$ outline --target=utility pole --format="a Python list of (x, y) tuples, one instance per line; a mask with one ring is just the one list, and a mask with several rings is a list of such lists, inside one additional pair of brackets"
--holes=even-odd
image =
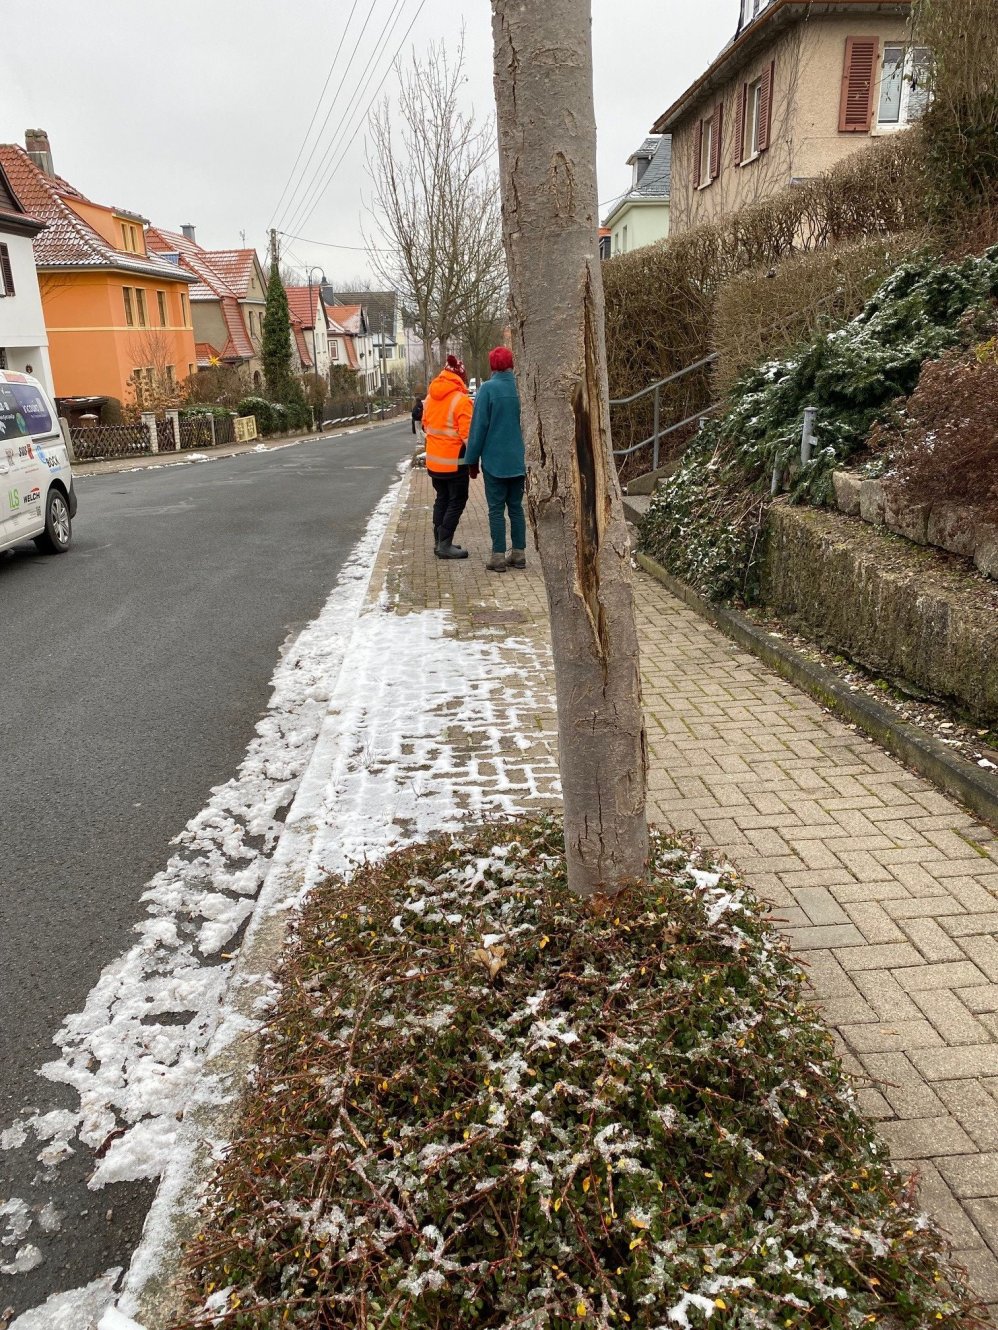
[(383, 400), (387, 399), (386, 367), (385, 362), (385, 321), (384, 314), (382, 311), (380, 322), (380, 351), (381, 373), (381, 391)]
[(277, 232), (276, 228), (271, 228), (270, 235), (271, 267), (277, 266), (279, 261), (279, 253), (277, 236)]

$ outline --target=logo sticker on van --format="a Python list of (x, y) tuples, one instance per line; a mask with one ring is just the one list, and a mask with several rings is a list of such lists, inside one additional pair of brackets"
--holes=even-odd
[(8, 491), (9, 508), (13, 511), (19, 510), (20, 505), (20, 498), (18, 492), (14, 490)]
[(22, 496), (23, 503), (28, 504), (39, 502), (41, 496), (39, 487), (36, 486), (30, 491)]

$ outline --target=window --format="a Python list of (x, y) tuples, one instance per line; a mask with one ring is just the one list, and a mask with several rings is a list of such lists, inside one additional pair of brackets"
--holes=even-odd
[(742, 84), (737, 100), (734, 151), (734, 162), (735, 166), (748, 164), (768, 149), (770, 143), (775, 66), (775, 60), (757, 79), (750, 83)]
[(185, 328), (190, 326), (188, 306), (188, 297), (186, 292), (181, 292), (180, 296), (182, 317), (182, 323)]
[(175, 371), (175, 367), (172, 365), (165, 365), (165, 381), (168, 388), (172, 390), (176, 386)]
[(929, 97), (928, 86), (930, 67), (930, 54), (927, 48), (910, 48), (900, 44), (889, 44), (885, 46), (881, 77), (877, 125), (880, 130), (889, 130), (903, 127), (921, 118), (928, 104)]
[(622, 229), (622, 248), (624, 253), (626, 253), (628, 248), (628, 228), (625, 224)]
[(140, 246), (138, 228), (131, 223), (121, 222), (122, 238), (122, 246), (125, 251), (132, 253), (138, 253), (142, 252)]
[(15, 288), (8, 246), (0, 243), (0, 298), (15, 295)]
[(697, 122), (694, 133), (693, 171), (694, 171), (694, 188), (706, 188), (720, 175), (723, 108), (720, 103), (713, 110), (711, 115)]
[(148, 319), (146, 299), (146, 292), (141, 288), (135, 288), (136, 319), (139, 327), (148, 327)]
[(37, 390), (30, 385), (15, 383), (0, 385), (0, 436), (8, 439), (36, 434), (51, 434), (55, 427), (48, 409)]
[(162, 291), (158, 291), (157, 296), (159, 319), (160, 327), (167, 327), (167, 300), (166, 293)]
[(339, 347), (337, 341), (333, 340), (330, 344), (330, 356), (332, 360), (337, 360), (339, 357)]
[(757, 156), (759, 152), (759, 135), (762, 92), (762, 79), (760, 78), (750, 85), (747, 91), (746, 106), (746, 120), (744, 140), (745, 158), (751, 158)]
[(135, 320), (132, 288), (124, 287), (123, 292), (125, 319), (126, 324), (129, 328), (135, 326)]

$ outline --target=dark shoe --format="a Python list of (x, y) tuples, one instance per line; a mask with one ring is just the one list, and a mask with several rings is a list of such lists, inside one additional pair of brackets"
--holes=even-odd
[(501, 553), (497, 553), (493, 552), (487, 561), (486, 568), (489, 571), (503, 573), (507, 568), (507, 564), (505, 552)]
[(467, 550), (450, 542), (441, 541), (435, 548), (436, 557), (443, 559), (456, 560), (469, 558)]
[(525, 550), (521, 550), (513, 549), (510, 553), (507, 563), (507, 567), (514, 569), (525, 569), (527, 565), (526, 562), (526, 554)]

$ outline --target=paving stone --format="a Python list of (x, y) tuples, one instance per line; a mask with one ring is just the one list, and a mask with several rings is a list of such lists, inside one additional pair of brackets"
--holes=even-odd
[(926, 1048), (912, 1053), (912, 1062), (927, 1080), (932, 1082), (965, 1078), (998, 1077), (998, 1043), (954, 1048)]
[(938, 1222), (951, 1241), (952, 1245), (966, 1250), (983, 1245), (981, 1235), (968, 1214), (969, 1206), (975, 1202), (962, 1203), (954, 1194), (937, 1168), (929, 1160), (910, 1161), (894, 1160), (895, 1167), (904, 1173), (918, 1172), (919, 1178), (919, 1197), (921, 1202)]
[(917, 990), (912, 993), (913, 1000), (948, 1045), (952, 1046), (990, 1042), (991, 1037), (986, 1027), (971, 1014), (959, 999), (949, 990), (943, 989)]
[(916, 965), (922, 958), (912, 944), (896, 944), (867, 945), (860, 948), (844, 949), (836, 954), (847, 971), (855, 971), (871, 969), (891, 969)]
[(998, 1153), (988, 1152), (944, 1160), (937, 1166), (956, 1195), (962, 1199), (998, 1199)]
[(951, 937), (956, 938), (978, 935), (998, 936), (998, 910), (981, 913), (965, 913), (948, 917), (941, 921), (942, 926)]
[(929, 1158), (936, 1159), (946, 1156), (973, 1155), (976, 1151), (975, 1144), (956, 1119), (950, 1116), (935, 1117), (880, 1123), (879, 1132), (890, 1148), (892, 1157), (916, 1160)]
[(887, 1023), (845, 1025), (841, 1027), (841, 1032), (849, 1045), (859, 1054), (867, 1053), (920, 1050), (936, 1048), (944, 1044), (941, 1035), (928, 1020), (920, 1019)]
[(902, 967), (893, 971), (894, 976), (900, 986), (907, 991), (926, 990), (937, 988), (955, 988), (980, 984), (985, 980), (982, 973), (972, 962), (960, 962), (931, 965), (923, 964), (912, 968)]
[(961, 961), (965, 955), (960, 948), (933, 918), (915, 918), (906, 920), (903, 925), (904, 931), (926, 959), (931, 962)]
[(998, 984), (991, 984), (977, 987), (957, 988), (957, 994), (972, 1013), (998, 1013)]
[(966, 937), (961, 939), (959, 944), (964, 952), (992, 982), (998, 982), (998, 940), (992, 937)]
[(815, 998), (821, 1016), (826, 1024), (839, 1027), (860, 1023), (878, 1024), (882, 1020), (863, 998), (857, 995), (832, 998)]
[(998, 1301), (998, 1261), (992, 1251), (982, 1247), (954, 1251), (954, 1260), (966, 1269), (972, 1289), (987, 1302)]
[(865, 940), (860, 932), (850, 923), (846, 924), (791, 928), (788, 933), (791, 946), (798, 951), (832, 948), (841, 949), (840, 956), (847, 954), (847, 948), (864, 948)]
[(948, 1110), (961, 1124), (981, 1150), (998, 1151), (998, 1113), (994, 1099), (977, 1080), (961, 1080), (950, 1082), (940, 1082), (934, 1087), (938, 1096), (946, 1105)]
[(963, 913), (963, 907), (948, 894), (943, 895), (914, 898), (901, 898), (885, 901), (884, 910), (895, 920), (928, 917), (939, 919), (943, 917), (949, 918)]
[(998, 1199), (989, 1198), (985, 1199), (967, 1199), (966, 1208), (972, 1220), (990, 1248), (993, 1254), (998, 1255)]
[(902, 1053), (869, 1053), (862, 1056), (862, 1065), (871, 1079), (873, 1086), (883, 1094), (899, 1117), (904, 1119), (943, 1116), (947, 1112), (945, 1103), (923, 1079), (906, 1055)]
[(806, 914), (810, 923), (814, 925), (825, 925), (846, 924), (850, 923), (850, 917), (841, 907), (826, 887), (803, 887), (792, 891), (796, 901)]
[(919, 1020), (921, 1011), (905, 991), (897, 982), (892, 972), (875, 970), (855, 972), (852, 978), (856, 988), (877, 1012), (883, 1021)]
[(861, 932), (868, 943), (879, 943), (905, 942), (906, 935), (891, 918), (880, 904), (875, 902), (848, 904), (845, 911), (849, 918)]

